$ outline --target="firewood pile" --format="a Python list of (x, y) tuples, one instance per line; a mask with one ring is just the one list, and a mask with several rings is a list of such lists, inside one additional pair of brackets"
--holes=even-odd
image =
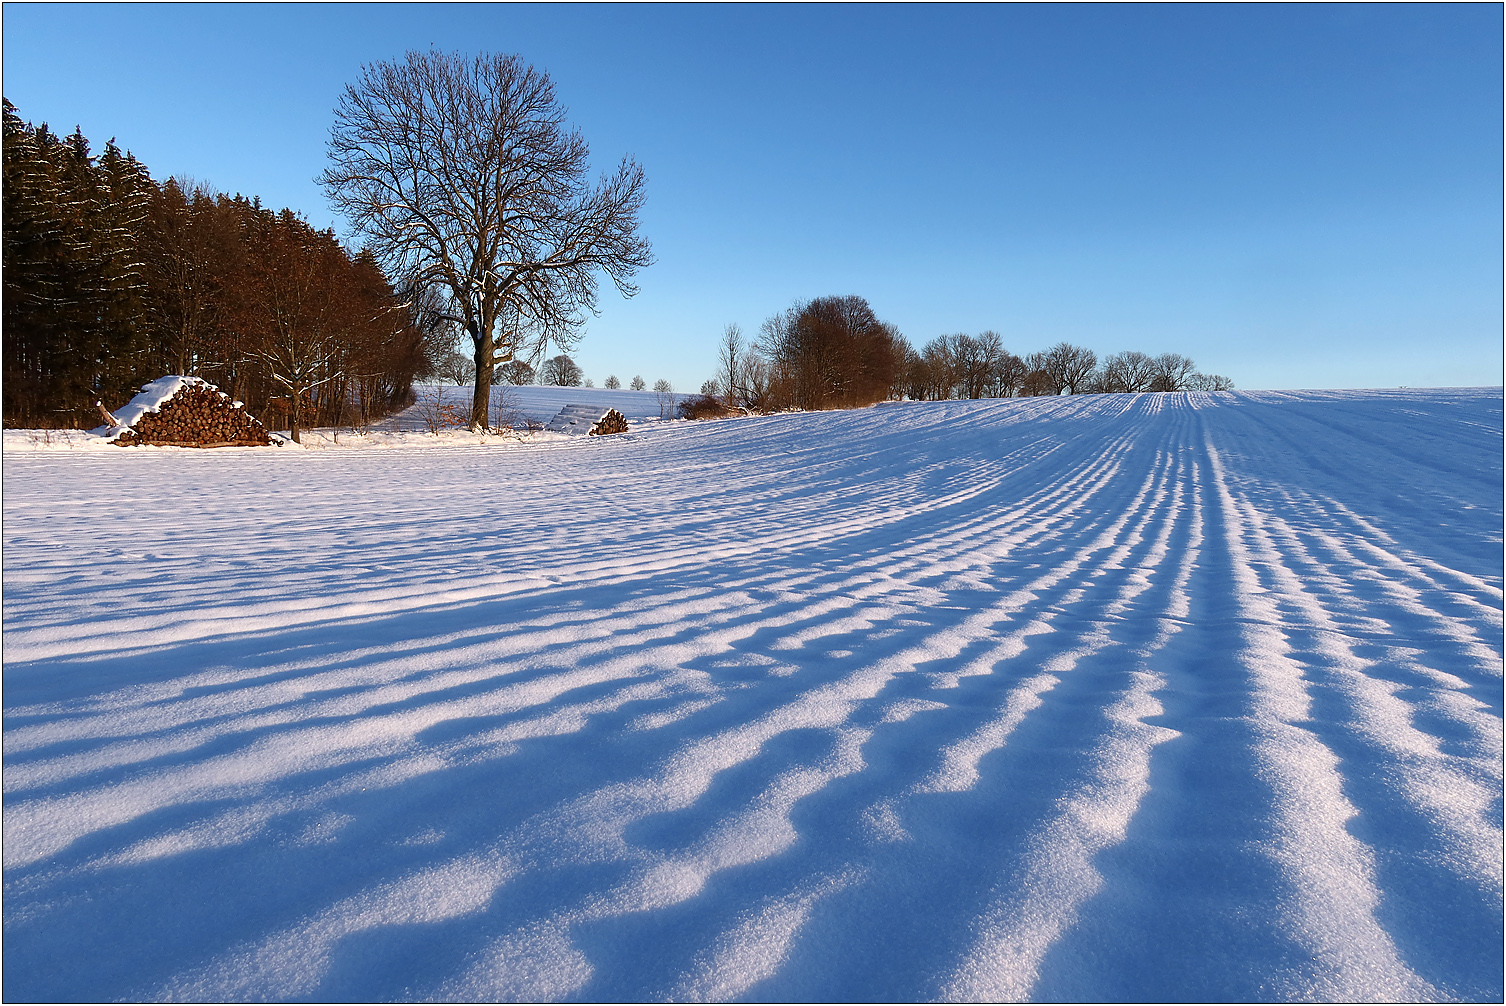
[(620, 411), (613, 409), (604, 409), (598, 405), (582, 405), (566, 405), (545, 428), (549, 431), (577, 435), (597, 436), (628, 432), (628, 422)]
[(626, 418), (619, 410), (609, 409), (588, 431), (587, 435), (596, 436), (624, 433), (628, 432), (628, 424)]
[(241, 405), (212, 385), (196, 378), (176, 378), (176, 388), (163, 397), (161, 393), (167, 378), (149, 385), (116, 417), (101, 411), (115, 429), (112, 442), (119, 446), (149, 445), (206, 448), (233, 446), (272, 446), (282, 442), (267, 431), (260, 422), (245, 412)]

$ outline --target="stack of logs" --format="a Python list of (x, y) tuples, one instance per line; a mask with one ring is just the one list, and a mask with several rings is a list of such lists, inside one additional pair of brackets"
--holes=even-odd
[(616, 409), (609, 409), (589, 430), (587, 435), (596, 436), (628, 432), (628, 424), (624, 415)]
[(184, 385), (155, 412), (146, 413), (113, 442), (118, 446), (150, 445), (206, 448), (232, 446), (268, 446), (276, 443), (261, 423), (234, 404), (228, 396), (205, 382)]

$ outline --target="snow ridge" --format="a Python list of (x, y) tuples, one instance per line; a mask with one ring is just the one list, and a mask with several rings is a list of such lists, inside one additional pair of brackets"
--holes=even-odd
[(376, 451), (35, 453), (10, 457), (4, 509), (6, 996), (12, 1000), (1161, 1001), (1475, 1001), (1501, 998), (1502, 740), (1501, 391), (1451, 389), (1111, 396), (938, 403), (697, 423), (642, 423), (631, 436)]

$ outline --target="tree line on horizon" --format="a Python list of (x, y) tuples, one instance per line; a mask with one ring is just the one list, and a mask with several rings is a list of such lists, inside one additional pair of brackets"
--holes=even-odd
[[(325, 190), (371, 242), (356, 254), (288, 208), (280, 211), (185, 180), (153, 181), (145, 167), (110, 141), (97, 157), (79, 130), (65, 138), (21, 120), (9, 100), (4, 101), (4, 423), (8, 426), (95, 426), (97, 401), (113, 407), (165, 372), (202, 377), (244, 402), (276, 428), (368, 422), (412, 401), (413, 381), (438, 375), (474, 385), (470, 425), (484, 430), (492, 383), (575, 384), (584, 377), (564, 353), (545, 361), (547, 346), (569, 347), (596, 306), (598, 272), (631, 297), (633, 273), (653, 261), (647, 242), (636, 234), (644, 173), (629, 157), (594, 186), (585, 182), (585, 142), (564, 124), (548, 76), (514, 57), (409, 53), (403, 62), (372, 64), (338, 107)], [(1067, 342), (1020, 358), (1006, 349), (997, 333), (942, 335), (917, 350), (859, 296), (833, 296), (798, 302), (769, 318), (751, 343), (732, 325), (721, 340), (721, 373), (702, 388), (730, 406), (766, 411), (852, 407), (887, 399), (933, 399), (1232, 388), (1227, 378), (1198, 373), (1187, 357), (1126, 352), (1104, 358)], [(553, 187), (519, 210), (505, 247), (471, 248), (487, 234), (484, 220), (467, 216), (459, 194), (427, 182), (395, 203), (368, 190), (383, 174), (363, 175), (385, 144), (397, 144), (423, 164), (422, 178), (436, 180), (453, 160), (498, 193), (515, 177), (550, 177)], [(408, 120), (379, 108), (418, 107), (442, 97), (467, 98), (453, 138), (408, 134)], [(538, 141), (495, 163), (485, 152), (525, 134)], [(475, 273), (453, 271), (447, 248), (482, 255)], [(507, 200), (493, 193), (476, 212), (499, 212)], [(469, 361), (454, 351), (457, 339), (472, 343)], [(549, 235), (560, 247), (544, 255)]]
[(1200, 373), (1191, 358), (1170, 352), (1153, 356), (1137, 351), (1125, 351), (1101, 358), (1092, 350), (1065, 342), (1021, 357), (1005, 349), (999, 333), (989, 330), (975, 336), (960, 334), (938, 336), (918, 351), (907, 346), (901, 384), (905, 397), (914, 400), (974, 399), (1089, 394), (1233, 390), (1233, 381), (1221, 375)]
[(941, 335), (916, 350), (893, 325), (879, 320), (862, 296), (829, 296), (799, 302), (765, 320), (756, 339), (747, 340), (738, 325), (728, 325), (720, 339), (718, 374), (701, 388), (703, 396), (717, 399), (726, 407), (765, 411), (859, 407), (885, 400), (937, 400), (1026, 397), (1048, 395), (1232, 390), (1234, 384), (1225, 376), (1198, 372), (1192, 359), (1174, 352), (1152, 356), (1132, 350), (1101, 358), (1092, 350), (1065, 342), (1021, 357), (1006, 349), (998, 332)]
[[(526, 386), (536, 383), (547, 386), (595, 388), (593, 380), (586, 377), (580, 365), (567, 354), (562, 353), (546, 360), (537, 368), (528, 360), (514, 359), (494, 367), (491, 386)], [(459, 386), (473, 385), (475, 376), (474, 364), (468, 356), (452, 349), (443, 355), (430, 375)], [(642, 375), (635, 375), (628, 384), (629, 390), (642, 391), (649, 387)], [(653, 391), (660, 394), (673, 392), (672, 383), (660, 378), (654, 382)], [(622, 381), (612, 373), (603, 382), (603, 389), (618, 390), (623, 387)]]
[(145, 166), (110, 141), (96, 157), (79, 129), (65, 138), (22, 120), (9, 100), (4, 100), (3, 419), (5, 426), (90, 428), (103, 421), (95, 403), (114, 409), (132, 397), (142, 384), (168, 373), (196, 376), (216, 384), (276, 429), (367, 422), (411, 401), (413, 380), (431, 372), (449, 337), (421, 290), (397, 290), (371, 254), (348, 252), (330, 230), (317, 230), (291, 209), (272, 211), (254, 198), (226, 195), (186, 180), (153, 181)]

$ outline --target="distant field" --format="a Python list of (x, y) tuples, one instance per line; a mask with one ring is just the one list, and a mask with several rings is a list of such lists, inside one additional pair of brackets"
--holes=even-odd
[[(176, 1000), (1500, 1001), (1502, 989), (1502, 394), (1500, 388), (1404, 391), (1142, 395), (931, 403), (697, 423), (641, 423), (624, 436), (369, 450), (39, 450), (4, 458), (5, 996), (10, 1001)], [(524, 388), (520, 406), (537, 419), (582, 399), (657, 418), (653, 393)]]
[[(590, 405), (616, 409), (629, 419), (660, 418), (661, 410), (657, 394), (651, 391), (575, 388), (531, 385), (494, 387), (491, 394), (494, 405), (506, 397), (514, 402), (514, 407), (522, 417), (535, 422), (546, 422), (567, 405)], [(414, 388), (420, 396), (437, 391), (443, 396), (443, 402), (469, 410), (473, 392), (470, 387), (442, 386), (427, 385)], [(420, 430), (425, 428), (420, 412), (424, 406), (416, 405), (388, 420), (401, 430)], [(687, 394), (676, 394), (676, 400), (687, 398)], [(673, 418), (674, 412), (671, 406), (668, 415)]]

